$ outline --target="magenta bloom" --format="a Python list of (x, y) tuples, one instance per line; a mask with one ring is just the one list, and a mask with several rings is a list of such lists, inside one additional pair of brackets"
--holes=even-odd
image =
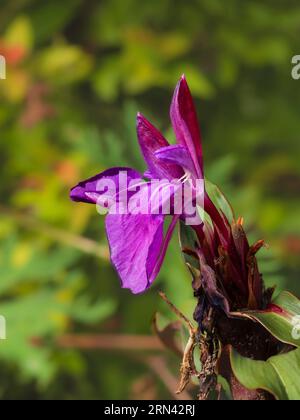
[[(150, 202), (150, 180), (163, 180), (170, 183), (175, 179), (179, 180), (174, 189), (188, 179), (191, 183), (193, 192), (192, 202), (203, 208), (212, 221), (211, 229), (200, 218), (193, 228), (198, 236), (199, 259), (203, 267), (210, 267), (203, 274), (207, 292), (213, 302), (228, 312), (231, 292), (238, 295), (242, 292), (247, 302), (248, 294), (246, 260), (249, 247), (245, 239), (239, 239), (238, 244), (242, 249), (236, 249), (230, 224), (222, 212), (217, 209), (204, 190), (199, 192), (195, 186), (198, 180), (204, 180), (203, 158), (200, 131), (193, 101), (184, 75), (175, 89), (170, 111), (171, 122), (177, 139), (177, 145), (170, 145), (160, 132), (140, 113), (137, 117), (137, 134), (142, 153), (148, 169), (144, 175), (130, 168), (112, 168), (79, 184), (71, 190), (71, 200), (95, 204), (103, 194), (99, 189), (99, 182), (105, 180), (113, 181), (116, 186), (114, 194), (106, 193), (111, 198), (112, 194), (119, 203), (125, 188), (127, 194), (144, 202)], [(129, 289), (134, 293), (144, 292), (154, 281), (160, 270), (171, 238), (178, 220), (187, 221), (187, 209), (183, 206), (182, 212), (176, 213), (173, 205), (167, 214), (161, 212), (141, 214), (124, 213), (114, 214), (109, 213), (106, 217), (106, 228), (111, 254), (111, 259), (121, 279), (122, 286)], [(228, 295), (220, 294), (216, 279), (212, 279), (210, 271), (214, 272), (218, 270), (216, 261), (221, 259), (230, 263), (227, 267), (230, 277), (236, 278), (236, 291), (231, 285)], [(133, 182), (142, 186), (138, 191), (133, 192), (128, 185)], [(127, 177), (126, 185), (120, 185), (120, 173), (125, 173)], [(168, 216), (172, 216), (166, 233), (164, 233), (164, 226)], [(251, 300), (255, 299), (255, 292), (251, 292)]]
[[(170, 111), (172, 124), (175, 132), (178, 144), (170, 146), (168, 142), (158, 130), (140, 113), (137, 117), (137, 134), (142, 153), (148, 168), (144, 176), (129, 168), (113, 168), (99, 174), (92, 178), (82, 182), (71, 190), (71, 200), (95, 204), (99, 198), (98, 183), (104, 178), (109, 178), (117, 184), (120, 172), (127, 172), (128, 181), (136, 180), (138, 182), (144, 178), (149, 179), (167, 180), (182, 179), (188, 173), (192, 179), (203, 179), (203, 171), (202, 152), (200, 134), (196, 113), (192, 99), (185, 77), (183, 75), (176, 88)], [(158, 275), (170, 240), (178, 219), (185, 216), (171, 213), (172, 219), (166, 234), (164, 234), (164, 228), (165, 220), (168, 215), (162, 214), (110, 214), (106, 215), (106, 228), (111, 254), (111, 259), (119, 274), (123, 287), (128, 288), (134, 293), (144, 292), (152, 283)], [(143, 194), (148, 187), (147, 182), (138, 194)], [(121, 194), (121, 187), (117, 185), (117, 194)]]

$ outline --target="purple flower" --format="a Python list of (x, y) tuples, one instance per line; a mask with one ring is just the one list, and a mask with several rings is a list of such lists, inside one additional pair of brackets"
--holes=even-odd
[[(200, 205), (204, 198), (203, 177), (204, 179), (202, 149), (200, 131), (193, 101), (185, 78), (183, 75), (175, 90), (170, 111), (170, 116), (177, 141), (177, 145), (170, 145), (160, 132), (140, 113), (137, 117), (137, 136), (144, 159), (147, 165), (147, 170), (143, 176), (133, 169), (116, 167), (108, 170), (80, 183), (71, 190), (71, 200), (95, 204), (104, 196), (110, 207), (112, 202), (119, 205), (123, 202), (122, 195), (125, 191), (129, 197), (147, 204), (152, 200), (151, 180), (160, 180), (165, 182), (167, 189), (159, 203), (159, 209), (155, 212), (143, 212), (135, 214), (129, 211), (114, 213), (110, 212), (106, 217), (106, 230), (109, 243), (112, 262), (121, 278), (122, 286), (129, 289), (134, 293), (140, 293), (149, 288), (159, 273), (171, 238), (178, 219), (186, 220), (189, 214), (184, 203), (181, 213), (175, 212), (175, 190), (188, 180), (192, 196), (190, 202)], [(225, 241), (228, 231), (223, 218), (205, 193), (205, 208), (213, 220), (220, 235)], [(112, 182), (115, 187), (113, 191), (103, 191), (98, 184), (107, 181)], [(162, 201), (169, 199), (172, 204), (167, 214), (161, 211)], [(172, 216), (166, 233), (164, 233), (164, 225), (168, 216)], [(202, 191), (196, 188), (197, 180), (202, 180)], [(201, 229), (202, 223), (199, 218), (194, 230)], [(120, 174), (126, 175), (125, 185), (120, 180)], [(139, 190), (132, 188), (132, 184), (135, 186), (139, 185)]]

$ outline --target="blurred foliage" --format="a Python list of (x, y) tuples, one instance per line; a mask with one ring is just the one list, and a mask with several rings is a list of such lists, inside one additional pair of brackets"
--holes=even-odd
[[(149, 334), (152, 315), (158, 309), (169, 317), (168, 310), (156, 294), (159, 287), (191, 318), (194, 306), (189, 277), (181, 260), (176, 239), (172, 244), (159, 279), (148, 294), (134, 297), (119, 287), (119, 282), (104, 253), (102, 259), (78, 250), (86, 237), (102, 244), (106, 242), (103, 221), (91, 207), (72, 204), (68, 199), (68, 190), (79, 180), (111, 166), (129, 165), (141, 170), (144, 166), (136, 141), (135, 114), (140, 110), (171, 137), (168, 109), (173, 89), (180, 75), (185, 72), (197, 103), (203, 134), (207, 177), (222, 188), (238, 213), (245, 217), (247, 230), (253, 241), (263, 236), (271, 246), (261, 254), (261, 268), (269, 285), (275, 284), (299, 294), (300, 211), (299, 127), (300, 85), (291, 78), (291, 57), (299, 51), (300, 5), (297, 1), (268, 0), (243, 2), (230, 0), (225, 3), (217, 0), (156, 0), (141, 3), (137, 0), (43, 0), (2, 0), (0, 20), (0, 51), (7, 59), (7, 80), (0, 82), (0, 160), (1, 164), (0, 275), (0, 313), (7, 317), (8, 340), (0, 343), (0, 398), (169, 398), (168, 392), (146, 367), (137, 360), (121, 357), (118, 352), (86, 352), (75, 350), (59, 350), (54, 343), (57, 336), (66, 333), (120, 333)], [(79, 237), (76, 249), (61, 239), (64, 234)], [(40, 223), (57, 230), (47, 236), (47, 229), (40, 231)], [(20, 215), (29, 214), (33, 221), (28, 227)], [(45, 340), (46, 345), (33, 345), (37, 338)]]

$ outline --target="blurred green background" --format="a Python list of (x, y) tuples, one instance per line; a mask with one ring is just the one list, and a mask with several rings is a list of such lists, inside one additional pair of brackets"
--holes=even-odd
[[(171, 138), (172, 134), (168, 114), (172, 91), (181, 74), (185, 73), (196, 101), (203, 132), (206, 176), (221, 187), (233, 204), (237, 215), (243, 215), (251, 240), (265, 239), (271, 247), (260, 254), (260, 266), (268, 285), (277, 284), (299, 294), (300, 211), (300, 126), (299, 122), (300, 83), (291, 79), (291, 57), (299, 52), (300, 12), (299, 1), (265, 0), (261, 1), (177, 0), (88, 0), (2, 0), (0, 19), (0, 53), (7, 59), (7, 79), (0, 81), (0, 155), (1, 167), (0, 190), (0, 314), (6, 315), (8, 340), (0, 342), (0, 399), (116, 399), (173, 398), (179, 360), (134, 350), (134, 339), (138, 343), (151, 333), (151, 319), (157, 309), (169, 318), (169, 310), (156, 294), (160, 288), (190, 317), (195, 303), (191, 294), (190, 280), (180, 256), (175, 237), (159, 279), (146, 295), (135, 296), (120, 288), (118, 279), (109, 262), (103, 220), (92, 207), (71, 203), (68, 198), (69, 189), (80, 180), (112, 166), (128, 165), (143, 170), (144, 166), (136, 141), (135, 124), (136, 111), (141, 111)], [(79, 348), (75, 338), (80, 334), (96, 336), (108, 349)], [(122, 351), (117, 344), (127, 340), (125, 334), (133, 335), (133, 350)], [(115, 338), (110, 340), (105, 334), (113, 334)]]

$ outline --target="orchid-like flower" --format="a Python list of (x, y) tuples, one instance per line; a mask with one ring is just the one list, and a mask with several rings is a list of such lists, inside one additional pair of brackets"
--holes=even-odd
[[(184, 223), (193, 215), (198, 221), (191, 226), (197, 237), (196, 254), (202, 269), (203, 282), (207, 293), (213, 304), (219, 306), (226, 311), (243, 307), (258, 308), (262, 306), (263, 292), (260, 276), (254, 263), (250, 266), (250, 248), (243, 230), (241, 220), (236, 223), (225, 216), (210, 199), (204, 187), (203, 156), (200, 131), (195, 108), (186, 79), (183, 75), (175, 90), (170, 111), (171, 120), (177, 141), (177, 145), (170, 145), (161, 133), (140, 113), (137, 117), (137, 134), (142, 153), (148, 168), (144, 176), (131, 168), (113, 168), (82, 182), (71, 190), (71, 200), (95, 204), (105, 200), (114, 199), (114, 203), (122, 203), (124, 194), (136, 203), (141, 202), (146, 203), (147, 211), (128, 211), (128, 205), (120, 212), (110, 212), (106, 217), (106, 228), (111, 254), (111, 259), (121, 279), (122, 286), (129, 289), (134, 293), (144, 292), (153, 283), (159, 272), (175, 227), (179, 219)], [(163, 192), (155, 211), (149, 205), (158, 194), (159, 189), (153, 190), (153, 180), (161, 181)], [(191, 199), (185, 200), (186, 196), (180, 188), (180, 197), (175, 193), (183, 184), (187, 184)], [(197, 213), (199, 208), (209, 216), (210, 223)], [(106, 182), (112, 182), (115, 187), (112, 193), (105, 188)], [(162, 212), (163, 203), (170, 200), (168, 212)], [(180, 200), (185, 201), (179, 212), (174, 209)], [(171, 220), (165, 235), (164, 226), (169, 215)], [(125, 184), (121, 180), (121, 174), (126, 175)], [(192, 210), (187, 208), (193, 202)]]
[[(142, 153), (148, 168), (144, 176), (133, 169), (127, 168), (113, 168), (81, 183), (71, 190), (71, 200), (96, 204), (103, 195), (99, 188), (101, 181), (111, 180), (116, 187), (114, 197), (119, 203), (125, 188), (127, 197), (138, 199), (149, 202), (153, 199), (153, 180), (163, 181), (160, 185), (164, 192), (160, 207), (163, 201), (173, 198), (173, 204), (167, 214), (160, 211), (155, 211), (137, 214), (130, 212), (121, 212), (129, 214), (108, 214), (106, 218), (106, 228), (111, 254), (111, 259), (119, 274), (123, 287), (128, 288), (134, 293), (144, 292), (153, 282), (159, 273), (169, 243), (178, 220), (185, 217), (186, 207), (178, 215), (174, 210), (174, 190), (188, 181), (195, 186), (197, 179), (203, 180), (203, 167), (200, 134), (193, 101), (184, 75), (177, 86), (171, 106), (171, 119), (178, 143), (177, 145), (170, 145), (160, 132), (140, 113), (137, 117), (137, 134)], [(173, 217), (165, 236), (164, 229), (165, 221), (168, 216)], [(125, 187), (120, 185), (120, 174), (126, 174), (127, 181)], [(132, 182), (139, 187), (139, 191), (132, 191)], [(194, 190), (194, 195), (191, 200), (201, 201)], [(199, 191), (198, 196), (203, 197), (203, 191)], [(142, 182), (145, 178), (150, 182)]]

